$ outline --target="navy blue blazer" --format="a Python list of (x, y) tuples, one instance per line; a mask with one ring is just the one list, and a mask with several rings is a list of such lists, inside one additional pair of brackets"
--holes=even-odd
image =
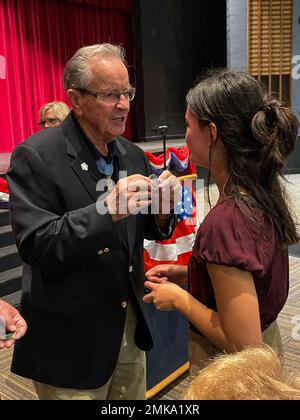
[[(168, 238), (159, 230), (154, 215), (130, 215), (126, 220), (128, 248), (123, 248), (119, 230), (109, 214), (99, 215), (95, 206), (100, 193), (96, 191), (95, 163), (91, 160), (78, 129), (70, 114), (61, 126), (38, 132), (16, 147), (12, 155), (11, 165), (7, 176), (10, 190), (11, 223), (20, 255), (24, 263), (21, 313), (28, 323), (28, 332), (15, 346), (12, 367), (14, 373), (41, 382), (56, 386), (83, 389), (100, 387), (108, 381), (116, 365), (122, 338), (128, 298), (131, 293), (137, 305), (138, 321), (135, 336), (137, 345), (144, 350), (152, 349), (152, 339), (142, 298), (144, 294), (143, 239), (164, 239)], [(120, 170), (126, 170), (129, 176), (136, 173), (148, 176), (150, 168), (142, 150), (122, 137), (116, 139), (115, 150)]]

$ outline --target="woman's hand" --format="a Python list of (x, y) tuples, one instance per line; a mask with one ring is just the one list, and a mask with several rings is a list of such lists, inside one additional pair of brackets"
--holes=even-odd
[(180, 285), (187, 282), (187, 266), (182, 265), (166, 264), (161, 264), (163, 265), (158, 265), (152, 268), (145, 273), (146, 278), (151, 282), (158, 283), (165, 283), (166, 281), (174, 283)]
[(146, 288), (152, 291), (143, 297), (143, 301), (146, 303), (153, 303), (158, 310), (165, 311), (169, 311), (176, 310), (184, 298), (187, 293), (186, 291), (177, 285), (166, 280), (165, 279), (163, 284), (159, 284), (149, 281), (144, 282)]

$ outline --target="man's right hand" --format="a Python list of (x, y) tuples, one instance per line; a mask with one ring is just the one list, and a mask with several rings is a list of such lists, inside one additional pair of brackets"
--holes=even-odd
[(160, 283), (171, 282), (180, 285), (187, 282), (187, 278), (188, 274), (187, 270), (187, 266), (182, 265), (168, 264), (161, 264), (163, 265), (158, 265), (152, 268), (145, 273), (146, 278), (150, 281), (156, 283)]
[(119, 180), (118, 182), (106, 199), (108, 210), (115, 222), (127, 217), (131, 214), (138, 213), (141, 209), (146, 208), (151, 205), (151, 180), (147, 177), (137, 174), (136, 174)]

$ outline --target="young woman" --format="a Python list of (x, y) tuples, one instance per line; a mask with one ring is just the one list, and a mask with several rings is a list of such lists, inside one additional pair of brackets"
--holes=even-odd
[[(266, 95), (260, 84), (250, 75), (239, 72), (219, 70), (208, 74), (187, 94), (186, 129), (186, 141), (194, 164), (207, 168), (217, 184), (220, 199), (203, 221), (198, 231), (189, 266), (159, 265), (146, 272), (146, 287), (152, 291), (144, 297), (144, 302), (153, 302), (159, 310), (178, 310), (190, 321), (191, 329), (189, 348), (192, 376), (202, 365), (202, 361), (221, 351), (238, 351), (245, 347), (258, 345), (265, 342), (282, 353), (282, 345), (276, 319), (287, 299), (289, 283), (288, 246), (299, 240), (280, 177), (287, 157), (293, 151), (298, 131), (298, 120), (291, 110), (273, 97)], [(178, 285), (188, 280), (188, 292)]]

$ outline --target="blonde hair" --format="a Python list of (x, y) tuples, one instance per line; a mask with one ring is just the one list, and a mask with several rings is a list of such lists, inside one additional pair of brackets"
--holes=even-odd
[(300, 377), (284, 369), (276, 352), (266, 345), (262, 345), (255, 347), (247, 348), (237, 353), (231, 354), (222, 354), (211, 361), (199, 374), (191, 383), (183, 395), (183, 400), (290, 400), (300, 400)]
[(70, 111), (70, 108), (64, 102), (58, 101), (55, 101), (47, 103), (40, 108), (39, 113), (39, 121), (43, 121), (45, 113), (49, 110), (51, 109), (53, 112), (56, 118), (62, 121), (66, 118)]

